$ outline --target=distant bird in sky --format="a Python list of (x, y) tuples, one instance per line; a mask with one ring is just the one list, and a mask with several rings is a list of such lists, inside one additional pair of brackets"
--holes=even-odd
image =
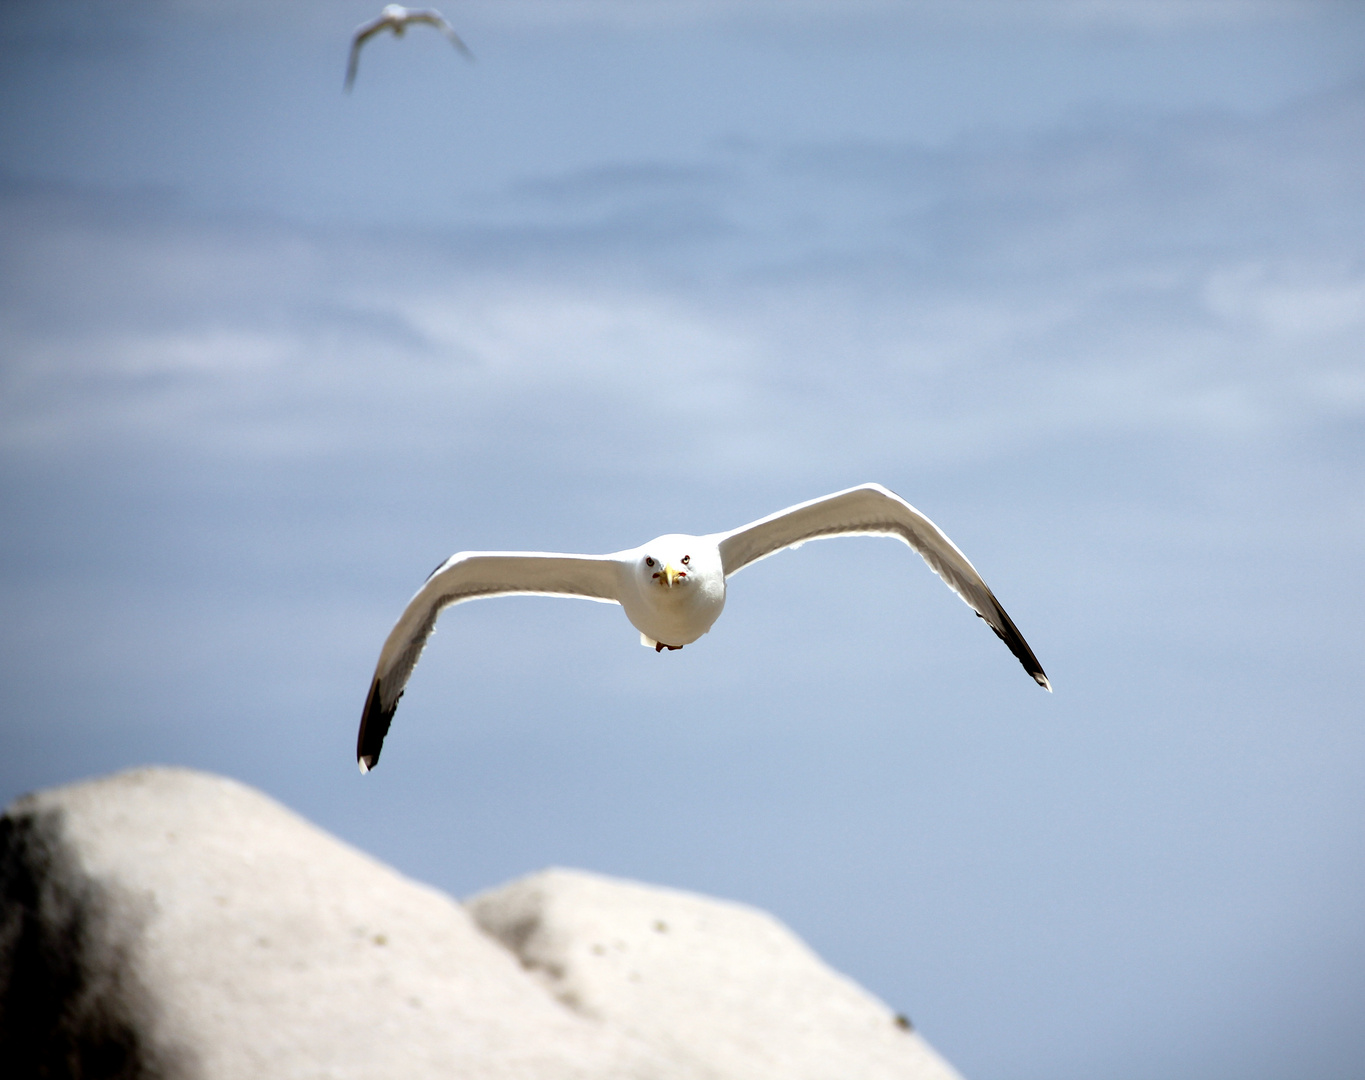
[(350, 92), (356, 76), (360, 51), (362, 47), (371, 37), (385, 30), (392, 31), (396, 37), (402, 37), (408, 26), (414, 23), (430, 25), (442, 31), (455, 47), (469, 59), (473, 58), (470, 51), (441, 13), (433, 9), (410, 9), (394, 3), (384, 7), (377, 18), (358, 27), (353, 37), (345, 81), (345, 89)]
[(704, 535), (666, 534), (639, 547), (601, 556), (536, 552), (458, 552), (438, 567), (408, 604), (382, 648), (359, 728), (357, 756), (362, 773), (374, 766), (407, 681), (443, 608), (469, 600), (500, 595), (541, 594), (573, 597), (621, 605), (645, 645), (658, 651), (679, 649), (705, 635), (723, 611), (727, 578), (752, 563), (810, 540), (849, 535), (886, 535), (906, 542), (993, 629), (1039, 685), (1050, 691), (1050, 684), (1032, 650), (968, 559), (936, 525), (897, 495), (878, 484), (867, 484), (789, 507), (731, 531)]

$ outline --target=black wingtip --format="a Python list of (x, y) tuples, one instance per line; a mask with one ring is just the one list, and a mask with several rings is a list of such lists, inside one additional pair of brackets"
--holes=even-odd
[(1052, 687), (1038, 660), (1018, 629), (993, 595), (990, 598), (997, 616), (1004, 629), (1000, 629), (986, 620), (996, 634), (1006, 645), (1028, 673), (1039, 686), (1051, 693)]
[(359, 729), (357, 745), (357, 760), (361, 772), (366, 773), (377, 764), (385, 737), (390, 727), (397, 705), (397, 698), (388, 709), (383, 707), (380, 694), (380, 681), (377, 676), (372, 682)]

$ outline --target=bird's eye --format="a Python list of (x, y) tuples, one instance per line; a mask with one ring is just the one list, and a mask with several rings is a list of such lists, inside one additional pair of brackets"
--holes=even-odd
[(655, 564), (655, 560), (651, 557), (647, 557), (645, 561), (648, 567), (653, 567)]
[(690, 565), (690, 555), (686, 555), (682, 557), (681, 562), (684, 565)]

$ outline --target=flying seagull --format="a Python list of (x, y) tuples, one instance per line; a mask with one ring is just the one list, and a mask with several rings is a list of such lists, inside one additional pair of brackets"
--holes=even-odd
[(727, 579), (748, 565), (809, 540), (852, 535), (884, 535), (903, 540), (993, 629), (1040, 687), (1051, 691), (1050, 683), (1028, 644), (968, 559), (936, 525), (903, 499), (879, 484), (865, 484), (793, 506), (733, 530), (705, 535), (666, 534), (641, 546), (602, 556), (535, 552), (458, 552), (439, 566), (410, 601), (383, 646), (365, 706), (358, 737), (357, 756), (362, 773), (375, 766), (400, 697), (441, 611), (454, 603), (500, 595), (539, 594), (575, 597), (620, 605), (648, 648), (676, 650), (697, 640), (711, 628), (723, 610)]
[(471, 60), (473, 55), (451, 25), (440, 12), (433, 9), (410, 9), (394, 3), (384, 7), (377, 18), (358, 27), (353, 37), (345, 81), (345, 90), (350, 91), (356, 76), (361, 47), (373, 36), (388, 29), (397, 37), (402, 37), (407, 27), (414, 22), (433, 26), (442, 31), (455, 47)]

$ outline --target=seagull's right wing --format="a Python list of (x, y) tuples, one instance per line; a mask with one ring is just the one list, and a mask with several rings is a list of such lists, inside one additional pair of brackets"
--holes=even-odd
[(358, 27), (354, 34), (350, 51), (344, 88), (348, 93), (351, 89), (358, 71), (358, 61), (361, 48), (369, 39), (382, 30), (390, 26), (390, 21), (387, 16), (382, 16)]
[(503, 595), (534, 594), (575, 597), (618, 604), (618, 564), (613, 557), (529, 552), (460, 552), (438, 567), (409, 603), (386, 640), (375, 671), (358, 734), (357, 757), (363, 773), (375, 764), (404, 688), (442, 609), (469, 600)]
[(716, 537), (726, 578), (749, 564), (812, 539), (850, 535), (878, 535), (896, 537), (920, 554), (929, 567), (981, 617), (1007, 646), (1039, 686), (1051, 690), (1050, 683), (1026, 641), (972, 564), (943, 531), (906, 501), (880, 484), (867, 484), (796, 505)]

